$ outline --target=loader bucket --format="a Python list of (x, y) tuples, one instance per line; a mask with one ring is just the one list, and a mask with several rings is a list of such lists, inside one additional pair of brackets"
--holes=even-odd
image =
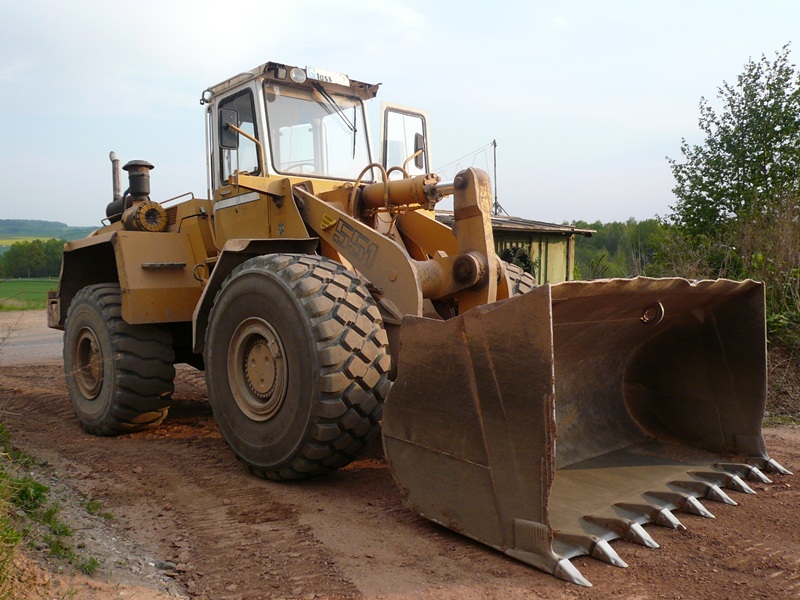
[(713, 517), (697, 498), (735, 503), (723, 488), (754, 493), (744, 480), (768, 481), (763, 471), (787, 472), (767, 456), (761, 432), (766, 392), (766, 354), (764, 292), (761, 283), (640, 278), (544, 285), (524, 295), (473, 309), (447, 322), (409, 316), (403, 320), (397, 377), (384, 408), (383, 432), (386, 457), (406, 503), (423, 516), (570, 582), (591, 585), (568, 559), (585, 553), (620, 567), (628, 565), (607, 542), (618, 538), (656, 548), (657, 544), (642, 526), (648, 522), (684, 530), (673, 509)]

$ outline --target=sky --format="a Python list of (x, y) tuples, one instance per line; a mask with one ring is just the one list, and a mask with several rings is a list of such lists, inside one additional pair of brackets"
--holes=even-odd
[[(713, 101), (722, 82), (734, 82), (749, 58), (772, 57), (800, 31), (800, 3), (796, 0), (674, 0), (658, 2), (611, 0), (514, 1), (250, 0), (222, 3), (203, 0), (138, 0), (134, 4), (98, 0), (0, 2), (0, 219), (44, 219), (76, 226), (99, 225), (112, 194), (110, 151), (114, 150), (123, 162), (141, 158), (156, 165), (151, 175), (151, 199), (164, 200), (188, 192), (207, 198), (203, 110), (198, 101), (203, 89), (268, 61), (334, 70), (360, 81), (383, 84), (367, 109), (377, 116), (381, 100), (424, 109), (431, 115), (432, 163), (447, 180), (460, 168), (474, 166), (495, 173), (490, 143), (497, 140), (496, 185), (498, 201), (510, 215), (547, 222), (640, 220), (669, 215), (674, 183), (666, 156), (679, 159), (681, 140), (703, 143), (697, 124), (701, 96)], [(798, 61), (800, 47), (792, 45), (791, 59)]]

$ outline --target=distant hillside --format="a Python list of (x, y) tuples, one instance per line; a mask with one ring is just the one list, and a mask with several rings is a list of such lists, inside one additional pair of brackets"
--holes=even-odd
[(50, 239), (51, 238), (73, 240), (84, 237), (98, 227), (72, 227), (60, 222), (37, 220), (26, 220), (0, 219), (0, 245), (10, 244), (16, 239), (26, 240), (34, 238)]

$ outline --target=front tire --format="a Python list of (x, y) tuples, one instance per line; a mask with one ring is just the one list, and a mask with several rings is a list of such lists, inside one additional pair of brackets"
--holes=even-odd
[(325, 473), (350, 463), (378, 433), (384, 399), (390, 387), (388, 341), (378, 308), (362, 281), (340, 264), (319, 256), (286, 254), (256, 257), (245, 262), (228, 275), (215, 299), (209, 318), (205, 348), (206, 379), (210, 403), (221, 432), (235, 454), (258, 476), (278, 480), (301, 479)]
[(122, 320), (120, 288), (117, 284), (100, 284), (85, 287), (77, 293), (70, 305), (65, 325), (64, 346), (64, 366), (68, 391), (73, 408), (82, 427), (92, 435), (111, 436), (157, 427), (167, 414), (170, 396), (174, 389), (174, 355), (171, 336), (167, 330), (153, 325), (131, 325)]

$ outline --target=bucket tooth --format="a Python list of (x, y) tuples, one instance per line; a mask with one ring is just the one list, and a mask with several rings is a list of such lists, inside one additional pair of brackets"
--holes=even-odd
[(659, 544), (647, 533), (641, 525), (635, 522), (632, 522), (628, 531), (626, 538), (635, 543), (651, 548), (660, 548)]
[(693, 494), (703, 497), (710, 500), (734, 506), (738, 505), (735, 501), (728, 496), (718, 485), (701, 481), (672, 481), (669, 485), (687, 490)]
[(599, 539), (593, 549), (591, 556), (602, 561), (621, 568), (627, 568), (628, 564), (621, 558), (606, 540)]
[(725, 484), (727, 488), (749, 494), (756, 494), (756, 491), (751, 488), (746, 482), (737, 475), (732, 475), (726, 482)]
[(564, 559), (559, 560), (554, 569), (552, 574), (556, 577), (565, 581), (587, 587), (592, 587), (592, 585), (568, 559), (564, 558)]
[(647, 504), (618, 503), (614, 506), (625, 512), (634, 515), (638, 518), (642, 518), (661, 526), (676, 530), (685, 531), (686, 527), (682, 525), (678, 519), (674, 516), (668, 508)]
[(704, 505), (698, 500), (695, 497), (687, 495), (684, 510), (689, 513), (696, 514), (705, 518), (715, 519), (715, 515), (706, 509)]
[(709, 511), (694, 497), (682, 492), (676, 492), (652, 491), (645, 494), (658, 500), (669, 503), (677, 510), (707, 518), (715, 519), (715, 516)]
[(657, 514), (653, 522), (659, 525), (680, 531), (686, 531), (686, 528), (669, 509), (663, 508)]
[(775, 473), (785, 475), (792, 475), (793, 473), (785, 468), (776, 461), (770, 458), (752, 458), (748, 459), (748, 463), (752, 464), (764, 471), (768, 473)]
[(756, 492), (737, 475), (728, 473), (716, 472), (690, 472), (690, 475), (694, 476), (706, 481), (714, 483), (718, 485), (723, 485), (727, 488), (736, 491), (749, 494), (756, 494)]
[(623, 560), (619, 556), (607, 541), (593, 535), (587, 535), (569, 534), (558, 532), (554, 536), (554, 548), (559, 554), (571, 556), (588, 555), (594, 558), (618, 567), (627, 568), (628, 564)]
[(589, 522), (604, 528), (614, 533), (628, 541), (651, 548), (660, 548), (659, 544), (648, 534), (640, 524), (630, 519), (622, 518), (611, 518), (589, 515), (584, 517)]
[(741, 477), (748, 480), (760, 483), (769, 484), (773, 481), (767, 477), (757, 466), (743, 463), (717, 463), (714, 466), (727, 472)]

